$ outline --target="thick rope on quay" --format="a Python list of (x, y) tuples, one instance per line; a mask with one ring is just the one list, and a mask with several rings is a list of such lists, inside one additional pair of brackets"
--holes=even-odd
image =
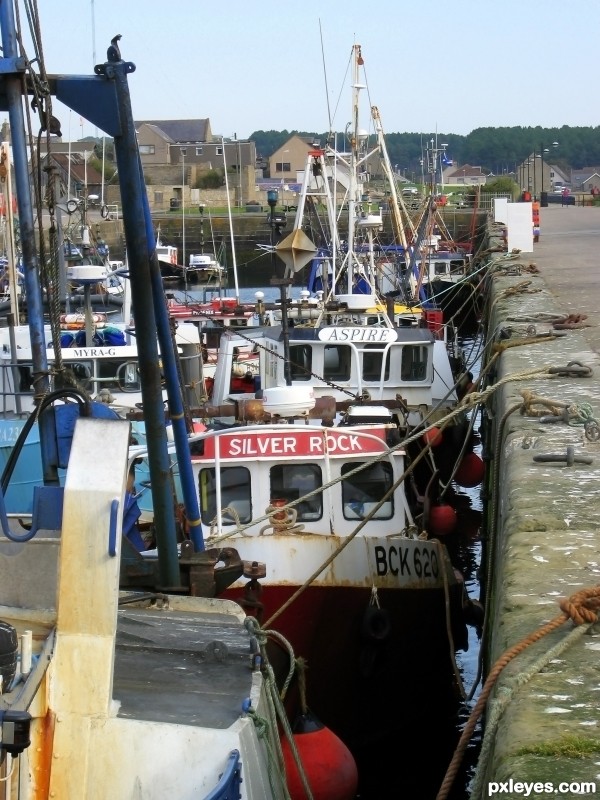
[[(582, 590), (559, 602), (562, 613), (551, 620), (510, 648), (495, 662), (486, 680), (481, 693), (465, 725), (456, 749), (438, 793), (435, 800), (446, 800), (453, 784), (476, 725), (485, 708), (490, 694), (501, 672), (512, 660), (530, 646), (558, 628), (570, 618), (575, 625), (593, 624), (597, 621), (600, 608), (600, 586)], [(478, 800), (476, 796), (472, 800)]]

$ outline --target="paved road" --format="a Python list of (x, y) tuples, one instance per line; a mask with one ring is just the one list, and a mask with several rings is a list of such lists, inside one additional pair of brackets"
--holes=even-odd
[(587, 314), (589, 327), (584, 330), (584, 334), (594, 352), (600, 352), (600, 207), (552, 206), (540, 209), (540, 239), (534, 246), (532, 262), (536, 264), (551, 293), (555, 296), (560, 307), (566, 313)]

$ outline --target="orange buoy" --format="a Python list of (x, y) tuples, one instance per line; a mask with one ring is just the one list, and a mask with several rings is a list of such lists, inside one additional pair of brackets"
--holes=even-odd
[[(358, 770), (353, 757), (346, 745), (329, 729), (324, 726), (312, 714), (308, 713), (301, 716), (294, 727), (293, 738), (314, 800), (352, 800), (356, 795), (358, 784)], [(292, 800), (305, 800), (306, 792), (292, 752), (288, 740), (283, 737), (282, 746), (288, 790)]]
[(457, 515), (455, 510), (450, 505), (444, 504), (432, 506), (429, 511), (429, 519), (428, 524), (429, 532), (435, 536), (443, 536), (451, 534), (455, 529), (457, 525)]
[(454, 481), (459, 485), (466, 488), (472, 488), (478, 486), (483, 480), (485, 473), (485, 468), (484, 463), (480, 456), (474, 453), (467, 453), (463, 458), (454, 476)]
[(436, 447), (442, 443), (443, 439), (443, 434), (441, 430), (437, 427), (432, 427), (424, 432), (422, 436), (423, 440), (425, 444), (431, 447)]

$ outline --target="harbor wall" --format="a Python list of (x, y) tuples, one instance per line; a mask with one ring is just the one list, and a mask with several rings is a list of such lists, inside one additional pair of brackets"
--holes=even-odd
[[(600, 362), (585, 336), (585, 322), (559, 307), (530, 254), (506, 253), (503, 226), (490, 224), (488, 244), (491, 252), (485, 288), (487, 336), (482, 370), (486, 377), (477, 387), (485, 404), (481, 428), (488, 471), (486, 524), (483, 533), (483, 585), (487, 610), (483, 646), (483, 677), (489, 679), (483, 694), (490, 692), (484, 715), (485, 726), (479, 766), (472, 785), (471, 800), (487, 797), (567, 798), (600, 795), (600, 627), (586, 623), (577, 626), (561, 608), (561, 600), (581, 593), (595, 595), (600, 578)], [(575, 606), (562, 605), (572, 614)]]

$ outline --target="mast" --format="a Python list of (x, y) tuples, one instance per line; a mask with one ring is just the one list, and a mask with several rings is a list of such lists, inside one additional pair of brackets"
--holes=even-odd
[(396, 234), (399, 239), (401, 244), (406, 251), (408, 245), (406, 236), (404, 223), (400, 213), (402, 211), (407, 224), (411, 232), (411, 240), (414, 240), (416, 233), (416, 229), (409, 214), (408, 214), (403, 200), (398, 195), (393, 172), (386, 144), (379, 110), (377, 106), (372, 106), (371, 112), (377, 134), (379, 146), (383, 157), (382, 164), (390, 185), (390, 189), (392, 200), (392, 219)]
[(232, 219), (232, 215), (228, 180), (225, 142), (223, 137), (221, 138), (222, 144), (225, 180), (227, 203), (229, 224), (231, 243), (235, 291), (235, 295), (238, 306), (240, 303), (240, 297), (238, 280), (236, 254)]

